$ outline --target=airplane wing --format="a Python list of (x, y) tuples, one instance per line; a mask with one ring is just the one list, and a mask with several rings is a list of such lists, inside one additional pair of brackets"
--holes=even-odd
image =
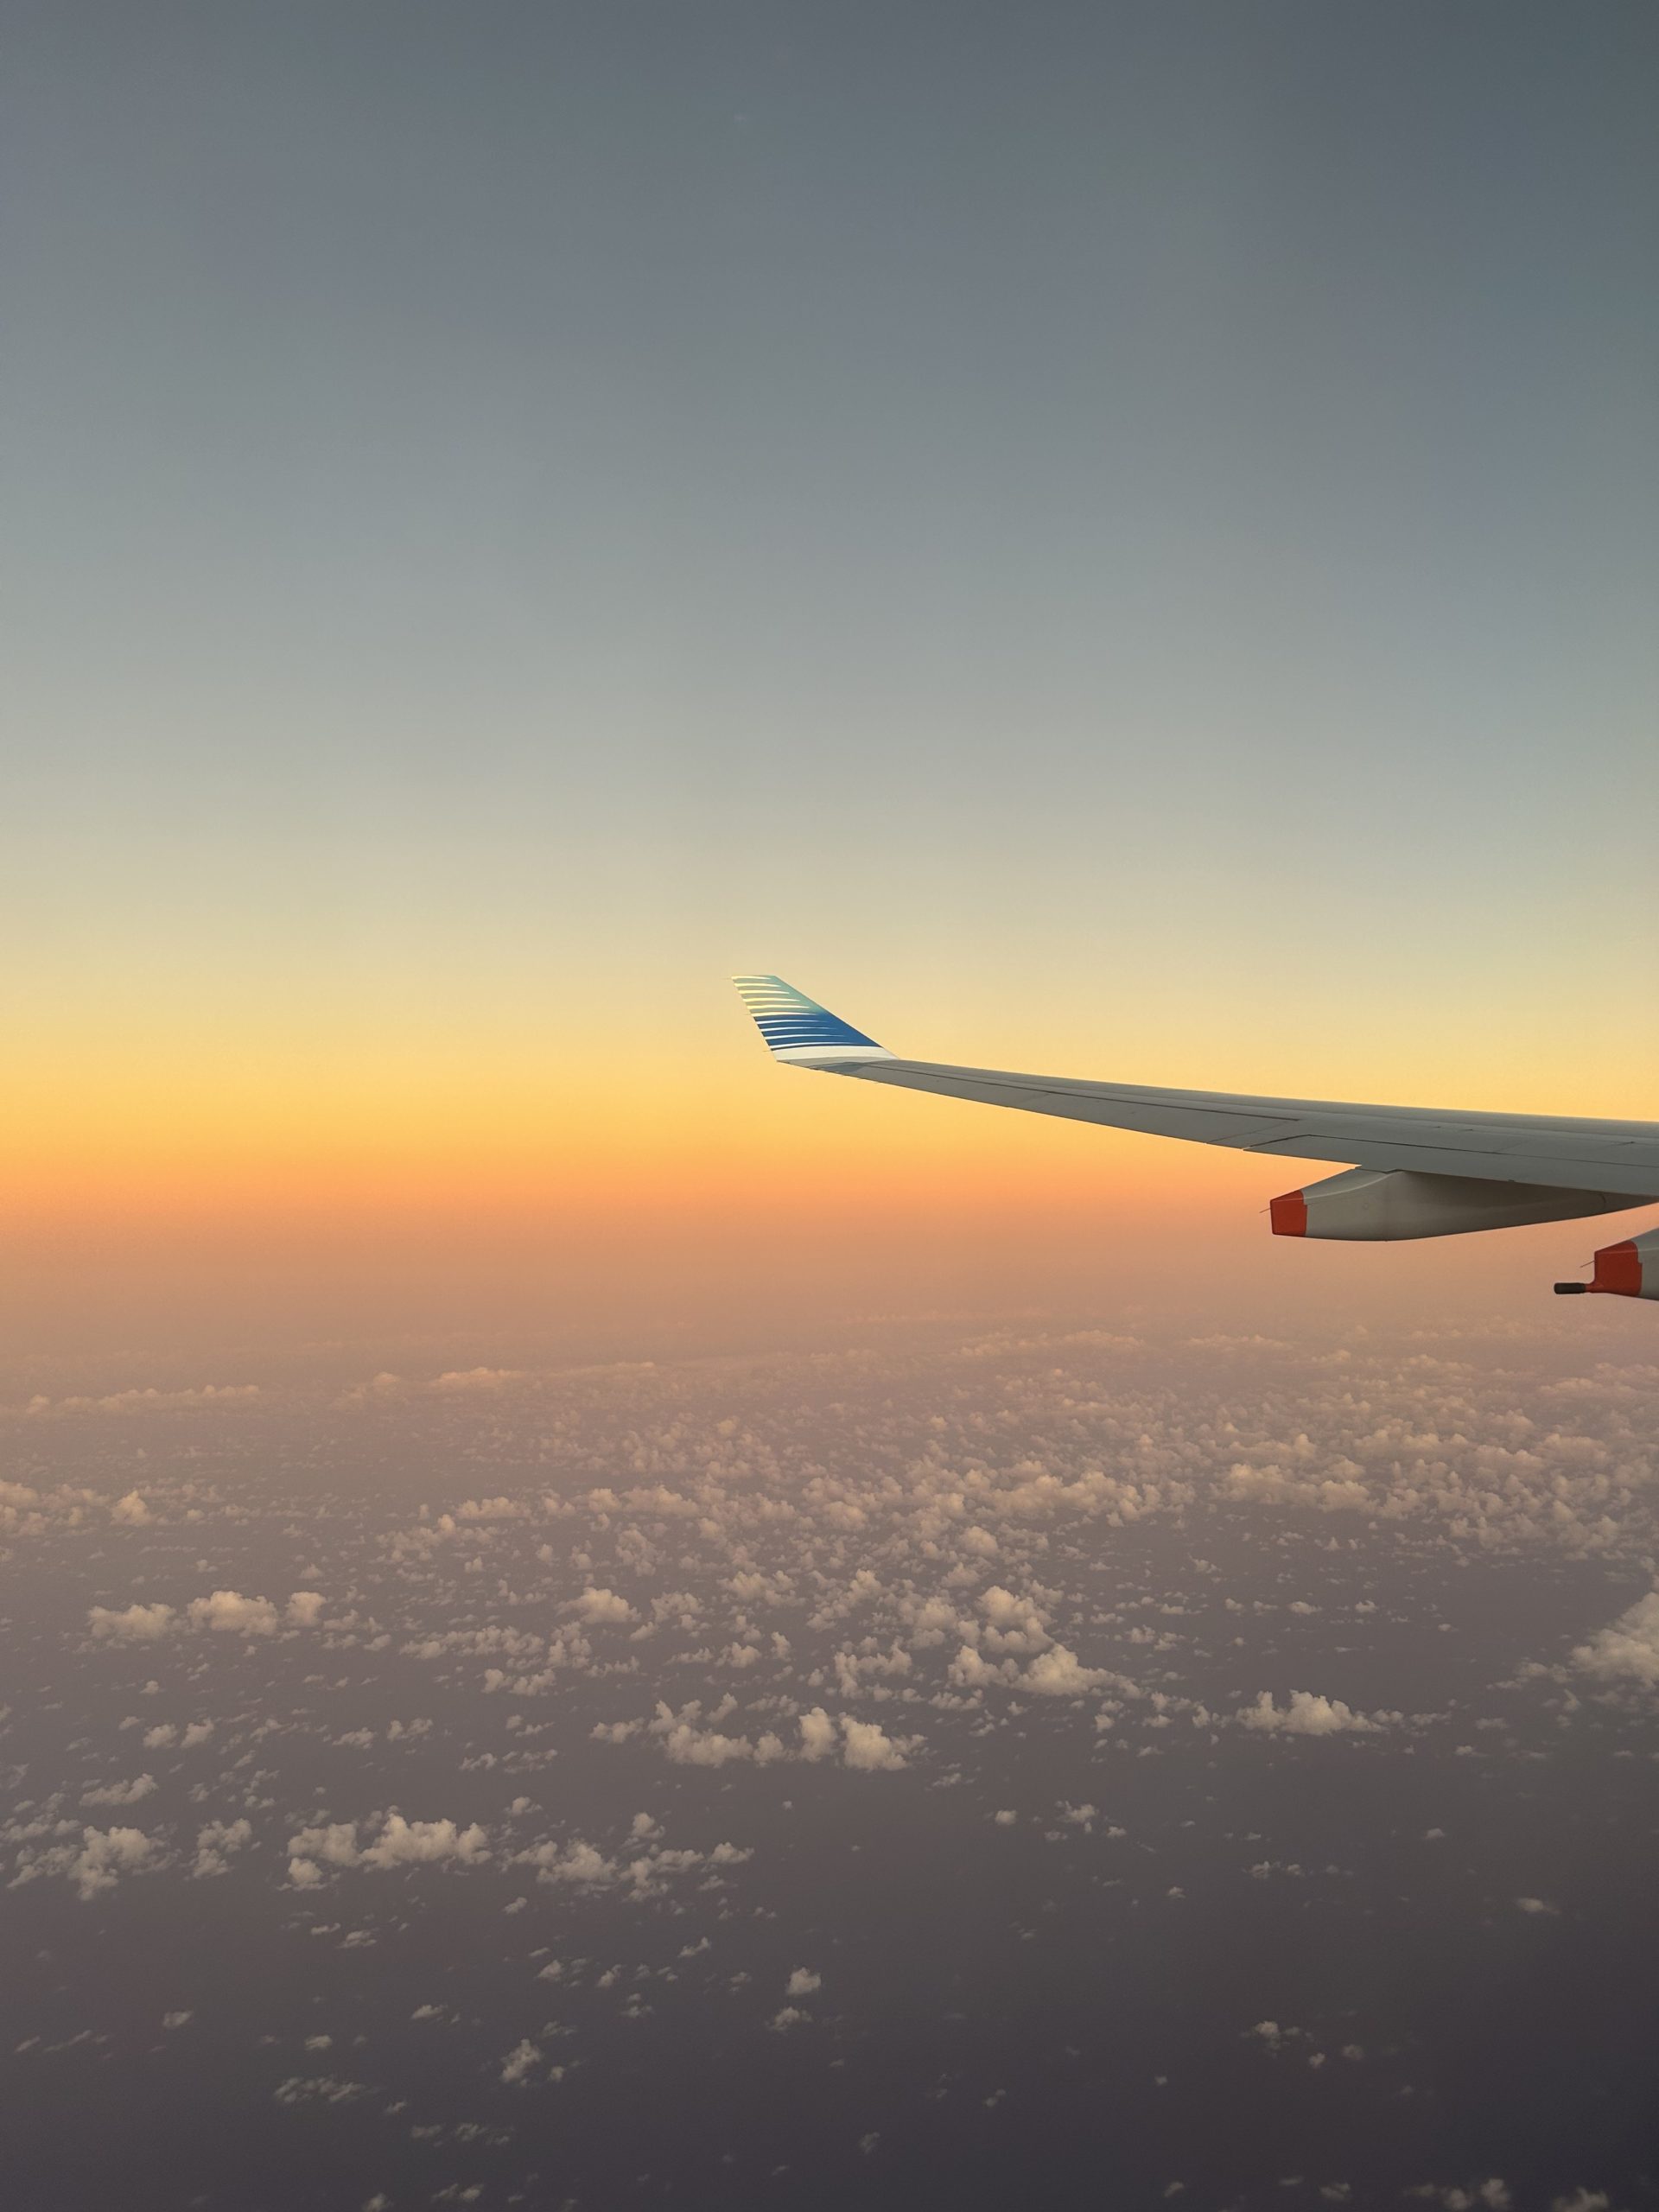
[[(1418, 1236), (1623, 1210), (1659, 1198), (1659, 1123), (1498, 1114), (1184, 1090), (938, 1064), (896, 1056), (773, 976), (734, 979), (774, 1056), (784, 1062), (868, 1081), (1288, 1160), (1349, 1163), (1364, 1176), (1338, 1177), (1275, 1203), (1274, 1227), (1281, 1233), (1385, 1237)], [(1384, 1178), (1396, 1185), (1385, 1197), (1397, 1225), (1337, 1227), (1338, 1219), (1376, 1214)], [(1331, 1225), (1295, 1225), (1296, 1202), (1323, 1192)], [(1473, 1216), (1429, 1226), (1428, 1201)]]

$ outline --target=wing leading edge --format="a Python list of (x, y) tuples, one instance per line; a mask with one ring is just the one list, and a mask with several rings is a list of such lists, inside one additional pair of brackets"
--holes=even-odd
[(1659, 1198), (1659, 1123), (1498, 1114), (1192, 1091), (1043, 1076), (906, 1059), (889, 1052), (774, 976), (735, 979), (777, 1058), (824, 1071), (925, 1092), (1285, 1159), (1349, 1164), (1357, 1168), (1533, 1185), (1583, 1196), (1582, 1214), (1614, 1211)]

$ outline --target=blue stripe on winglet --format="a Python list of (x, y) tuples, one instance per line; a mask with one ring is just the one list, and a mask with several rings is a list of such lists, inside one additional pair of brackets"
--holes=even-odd
[(817, 1047), (868, 1047), (873, 1052), (883, 1050), (872, 1039), (772, 975), (734, 978), (736, 986), (768, 1046), (774, 1050), (807, 1051)]

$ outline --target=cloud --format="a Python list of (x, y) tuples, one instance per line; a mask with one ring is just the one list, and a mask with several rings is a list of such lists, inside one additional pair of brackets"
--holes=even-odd
[[(661, 1894), (671, 1878), (714, 1868), (723, 1868), (742, 1864), (753, 1855), (749, 1850), (723, 1841), (707, 1852), (653, 1845), (624, 1860), (608, 1857), (588, 1841), (575, 1837), (563, 1843), (543, 1841), (513, 1855), (512, 1864), (535, 1866), (538, 1882), (548, 1884), (569, 1883), (581, 1889), (597, 1889), (626, 1883), (635, 1897)], [(543, 1969), (543, 1978), (561, 1979), (563, 1968)]]
[(822, 1987), (822, 1974), (804, 1967), (797, 1967), (791, 1973), (785, 1993), (791, 1998), (812, 1994)]
[(822, 1707), (816, 1707), (798, 1718), (801, 1744), (798, 1757), (810, 1763), (831, 1757), (839, 1747), (844, 1766), (868, 1771), (894, 1770), (906, 1766), (906, 1751), (914, 1748), (918, 1738), (891, 1738), (879, 1724), (860, 1721), (843, 1714), (836, 1723)]
[(1375, 1732), (1395, 1715), (1371, 1719), (1353, 1711), (1345, 1702), (1300, 1691), (1292, 1693), (1287, 1707), (1277, 1708), (1270, 1691), (1261, 1692), (1253, 1706), (1241, 1709), (1238, 1718), (1242, 1726), (1253, 1730), (1319, 1737), (1342, 1732)]
[(117, 1522), (130, 1525), (142, 1525), (150, 1521), (152, 1517), (147, 1503), (142, 1494), (135, 1489), (114, 1502), (111, 1509), (111, 1518)]
[(541, 2061), (541, 2053), (531, 2041), (524, 2037), (505, 2056), (499, 2078), (504, 2085), (528, 2087), (531, 2075)]
[(677, 1764), (718, 1767), (734, 1760), (753, 1759), (754, 1745), (745, 1737), (728, 1735), (715, 1730), (699, 1731), (683, 1721), (675, 1725), (663, 1738), (664, 1751), (670, 1760)]
[(71, 1396), (54, 1402), (40, 1395), (29, 1402), (24, 1411), (30, 1419), (86, 1412), (118, 1414), (147, 1411), (169, 1411), (203, 1408), (230, 1408), (250, 1405), (260, 1398), (259, 1386), (204, 1386), (166, 1392), (154, 1388), (132, 1389), (100, 1396)]
[(949, 1669), (949, 1680), (963, 1688), (976, 1688), (988, 1683), (1006, 1683), (1013, 1680), (1018, 1670), (1011, 1661), (996, 1665), (988, 1662), (972, 1644), (964, 1643), (960, 1647), (957, 1657)]
[(147, 1605), (136, 1603), (122, 1611), (99, 1606), (90, 1607), (88, 1616), (92, 1637), (102, 1640), (143, 1642), (157, 1640), (169, 1633), (176, 1618), (172, 1606), (160, 1603)]
[(987, 1618), (987, 1640), (995, 1651), (1033, 1652), (1041, 1650), (1049, 1641), (1046, 1630), (1047, 1616), (1028, 1599), (1017, 1597), (1001, 1585), (992, 1585), (982, 1593), (979, 1604)]
[(137, 1643), (158, 1640), (187, 1625), (197, 1630), (261, 1637), (274, 1636), (284, 1619), (292, 1627), (317, 1627), (324, 1601), (319, 1592), (294, 1592), (283, 1616), (272, 1602), (263, 1597), (245, 1597), (235, 1590), (219, 1589), (207, 1597), (192, 1599), (181, 1613), (165, 1603), (135, 1604), (122, 1611), (96, 1605), (89, 1609), (88, 1618), (92, 1637), (99, 1640)]
[(122, 1827), (102, 1831), (86, 1829), (83, 1849), (71, 1871), (83, 1900), (113, 1886), (121, 1873), (133, 1872), (153, 1865), (162, 1853), (161, 1841), (136, 1828)]
[(208, 1598), (192, 1599), (187, 1611), (193, 1625), (219, 1632), (264, 1637), (276, 1634), (278, 1624), (277, 1608), (265, 1598), (246, 1598), (236, 1591), (221, 1589), (213, 1592)]
[(1308, 1505), (1327, 1512), (1376, 1510), (1379, 1503), (1351, 1474), (1339, 1478), (1297, 1476), (1275, 1465), (1255, 1465), (1242, 1464), (1232, 1466), (1226, 1476), (1224, 1495), (1239, 1502)]
[[(738, 1760), (766, 1764), (789, 1756), (780, 1738), (768, 1731), (755, 1739), (724, 1732), (717, 1725), (735, 1709), (735, 1701), (729, 1694), (705, 1717), (700, 1700), (690, 1702), (677, 1713), (664, 1700), (658, 1700), (653, 1719), (644, 1726), (645, 1733), (661, 1741), (665, 1755), (675, 1764), (716, 1767)], [(639, 1731), (642, 1723), (601, 1724), (592, 1733), (599, 1739), (620, 1743)]]
[(637, 1621), (639, 1617), (632, 1606), (617, 1593), (607, 1588), (596, 1588), (590, 1586), (566, 1608), (588, 1624), (627, 1624)]
[(385, 1870), (397, 1866), (455, 1859), (468, 1864), (489, 1858), (486, 1831), (476, 1822), (462, 1829), (454, 1820), (410, 1822), (402, 1815), (388, 1815), (379, 1836), (362, 1853), (361, 1864)]
[(113, 1887), (123, 1874), (156, 1868), (162, 1857), (162, 1841), (134, 1827), (115, 1827), (103, 1831), (86, 1826), (79, 1842), (53, 1847), (31, 1858), (25, 1855), (11, 1886), (42, 1877), (58, 1875), (73, 1881), (84, 1902)]
[(289, 1881), (296, 1886), (310, 1887), (321, 1879), (322, 1865), (386, 1871), (397, 1866), (453, 1860), (464, 1865), (474, 1865), (490, 1858), (487, 1830), (476, 1823), (463, 1828), (453, 1820), (411, 1821), (396, 1813), (385, 1815), (379, 1834), (365, 1845), (359, 1847), (356, 1823), (334, 1823), (303, 1829), (288, 1840)]
[(542, 1844), (517, 1855), (516, 1862), (536, 1866), (538, 1881), (551, 1884), (568, 1882), (583, 1887), (600, 1886), (620, 1878), (619, 1864), (582, 1839), (574, 1839), (563, 1845)]
[(123, 1807), (137, 1803), (155, 1792), (157, 1786), (155, 1777), (148, 1773), (143, 1773), (128, 1782), (118, 1782), (83, 1791), (81, 1801), (84, 1804)]
[[(963, 1643), (948, 1670), (948, 1680), (967, 1689), (994, 1684), (1046, 1696), (1080, 1696), (1111, 1683), (1131, 1691), (1135, 1688), (1108, 1669), (1085, 1668), (1070, 1648), (1058, 1643), (1039, 1653), (1022, 1671), (1014, 1659), (989, 1662), (971, 1644)], [(1012, 1640), (1001, 1638), (1005, 1646)]]
[(228, 1823), (215, 1821), (199, 1829), (193, 1875), (200, 1878), (228, 1873), (229, 1857), (251, 1842), (251, 1825), (245, 1817)]
[(835, 1725), (823, 1707), (817, 1707), (799, 1717), (798, 1725), (801, 1739), (800, 1758), (810, 1762), (833, 1755), (836, 1742)]
[(311, 2103), (339, 2104), (353, 2101), (368, 2094), (365, 2085), (349, 2081), (326, 2077), (289, 2076), (272, 2092), (274, 2100), (289, 2107)]
[(889, 1738), (879, 1724), (857, 1721), (844, 1714), (840, 1721), (843, 1737), (843, 1763), (847, 1767), (869, 1771), (893, 1770), (905, 1767), (907, 1762), (899, 1743)]
[(1649, 1686), (1659, 1686), (1659, 1590), (1655, 1590), (1628, 1609), (1615, 1622), (1572, 1652), (1573, 1663), (1582, 1671), (1607, 1679), (1629, 1678)]
[(1058, 1643), (1033, 1660), (1020, 1678), (1020, 1687), (1032, 1693), (1054, 1696), (1078, 1696), (1100, 1687), (1111, 1678), (1107, 1670), (1085, 1668), (1069, 1648)]

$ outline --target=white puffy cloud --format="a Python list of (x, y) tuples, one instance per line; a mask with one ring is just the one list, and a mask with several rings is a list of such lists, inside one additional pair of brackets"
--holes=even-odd
[(411, 1821), (396, 1813), (385, 1815), (380, 1832), (365, 1845), (359, 1846), (356, 1823), (333, 1823), (303, 1829), (288, 1840), (289, 1880), (297, 1886), (311, 1886), (321, 1878), (321, 1866), (364, 1867), (383, 1871), (399, 1866), (451, 1860), (467, 1866), (489, 1859), (488, 1832), (477, 1823), (462, 1828), (452, 1819)]
[(986, 1640), (994, 1650), (1011, 1652), (1036, 1652), (1047, 1644), (1047, 1615), (1028, 1598), (1019, 1597), (1001, 1585), (992, 1585), (983, 1592), (979, 1602), (986, 1618)]
[(385, 1869), (401, 1865), (419, 1864), (452, 1858), (468, 1864), (489, 1858), (487, 1832), (476, 1822), (463, 1828), (452, 1820), (410, 1822), (399, 1814), (388, 1815), (379, 1836), (363, 1851), (360, 1862), (366, 1866)]
[[(763, 1764), (787, 1757), (786, 1748), (777, 1734), (766, 1732), (755, 1739), (725, 1732), (718, 1725), (734, 1709), (734, 1701), (729, 1695), (705, 1716), (700, 1700), (692, 1701), (676, 1713), (665, 1701), (658, 1700), (654, 1718), (645, 1726), (645, 1732), (659, 1740), (669, 1760), (680, 1764), (720, 1767), (734, 1761), (751, 1761)], [(619, 1742), (639, 1730), (640, 1723), (602, 1726), (593, 1732), (601, 1739)]]
[(1655, 1590), (1632, 1605), (1608, 1627), (1598, 1632), (1587, 1643), (1575, 1648), (1572, 1662), (1583, 1672), (1608, 1679), (1628, 1678), (1649, 1686), (1659, 1686), (1659, 1590)]
[[(709, 1852), (671, 1847), (654, 1842), (625, 1859), (609, 1857), (587, 1840), (576, 1837), (563, 1843), (545, 1840), (513, 1855), (512, 1864), (535, 1866), (537, 1882), (552, 1885), (569, 1884), (582, 1891), (625, 1884), (635, 1897), (660, 1894), (673, 1878), (742, 1864), (752, 1855), (749, 1850), (723, 1841)], [(561, 1979), (564, 1968), (544, 1969), (544, 1978)]]
[(1078, 1696), (1100, 1687), (1112, 1678), (1107, 1670), (1086, 1668), (1065, 1645), (1058, 1643), (1033, 1658), (1020, 1679), (1022, 1688), (1036, 1694), (1055, 1696)]
[(635, 1610), (625, 1599), (608, 1588), (596, 1588), (590, 1586), (568, 1607), (585, 1624), (593, 1625), (628, 1624), (637, 1621), (639, 1617)]
[(1385, 1720), (1357, 1713), (1344, 1702), (1302, 1691), (1292, 1692), (1287, 1707), (1278, 1708), (1270, 1692), (1261, 1691), (1254, 1705), (1242, 1709), (1238, 1716), (1241, 1725), (1253, 1730), (1321, 1737), (1340, 1732), (1376, 1732)]
[(1237, 1464), (1228, 1471), (1224, 1494), (1240, 1502), (1309, 1506), (1325, 1512), (1370, 1511), (1377, 1510), (1380, 1503), (1353, 1474), (1333, 1476), (1293, 1472), (1280, 1465)]
[(136, 1603), (121, 1611), (100, 1606), (90, 1607), (88, 1618), (92, 1636), (101, 1640), (131, 1642), (156, 1641), (169, 1633), (176, 1619), (173, 1607), (161, 1602), (147, 1605)]
[(841, 1723), (843, 1738), (843, 1763), (848, 1767), (869, 1771), (893, 1770), (905, 1767), (907, 1763), (899, 1744), (888, 1737), (880, 1724), (859, 1721), (843, 1714)]
[(51, 1847), (23, 1860), (13, 1885), (56, 1874), (73, 1881), (84, 1902), (113, 1887), (123, 1874), (156, 1868), (163, 1855), (161, 1840), (131, 1827), (113, 1827), (105, 1831), (86, 1826), (79, 1840)]
[(755, 1749), (747, 1738), (729, 1735), (715, 1730), (700, 1731), (682, 1721), (667, 1732), (663, 1739), (664, 1754), (676, 1764), (718, 1767), (735, 1760), (753, 1759)]
[(251, 1825), (245, 1817), (231, 1822), (213, 1821), (199, 1829), (193, 1874), (200, 1878), (227, 1873), (229, 1857), (251, 1842)]
[(1004, 1683), (1013, 1679), (1018, 1670), (1013, 1662), (993, 1663), (987, 1661), (974, 1645), (963, 1643), (949, 1669), (949, 1679), (962, 1688), (976, 1688), (989, 1683)]
[(540, 2062), (541, 2055), (536, 2045), (527, 2038), (521, 2040), (505, 2057), (502, 2064), (499, 2079), (504, 2085), (526, 2087), (531, 2075)]
[(219, 1589), (207, 1597), (191, 1600), (187, 1613), (193, 1625), (214, 1631), (261, 1637), (275, 1635), (278, 1625), (277, 1609), (265, 1598), (248, 1598), (233, 1590)]
[(118, 1523), (137, 1526), (149, 1522), (152, 1517), (148, 1505), (141, 1492), (135, 1489), (114, 1502), (111, 1509), (111, 1519)]
[(148, 1773), (143, 1773), (129, 1781), (114, 1783), (83, 1791), (81, 1801), (84, 1804), (124, 1807), (137, 1803), (153, 1794), (157, 1786), (155, 1777)]
[(800, 1716), (798, 1722), (801, 1742), (799, 1756), (804, 1760), (814, 1761), (833, 1754), (836, 1742), (835, 1725), (823, 1707), (817, 1707)]
[(588, 1841), (576, 1838), (563, 1844), (543, 1843), (518, 1854), (516, 1862), (535, 1866), (538, 1881), (550, 1884), (569, 1883), (580, 1887), (596, 1887), (619, 1878), (620, 1866)]
[(893, 1770), (906, 1766), (906, 1751), (915, 1748), (916, 1738), (891, 1738), (878, 1723), (859, 1721), (843, 1713), (836, 1723), (822, 1707), (816, 1707), (798, 1718), (801, 1744), (798, 1757), (810, 1763), (832, 1756), (839, 1747), (844, 1766), (868, 1771)]
[(135, 1604), (122, 1611), (97, 1605), (89, 1609), (88, 1619), (92, 1636), (99, 1640), (135, 1643), (157, 1640), (182, 1627), (254, 1637), (275, 1636), (284, 1619), (292, 1627), (310, 1628), (318, 1625), (324, 1600), (318, 1592), (296, 1592), (282, 1614), (273, 1602), (263, 1597), (246, 1597), (236, 1590), (219, 1589), (206, 1597), (192, 1599), (181, 1612), (164, 1603)]
[(822, 1987), (822, 1974), (804, 1967), (797, 1967), (791, 1974), (785, 1989), (786, 1997), (793, 1998), (812, 1994)]
[(1079, 1696), (1110, 1684), (1133, 1689), (1110, 1670), (1084, 1667), (1073, 1651), (1061, 1643), (1039, 1652), (1023, 1669), (1013, 1657), (996, 1662), (987, 1660), (973, 1644), (963, 1643), (947, 1672), (950, 1681), (967, 1689), (995, 1684), (1045, 1696)]

